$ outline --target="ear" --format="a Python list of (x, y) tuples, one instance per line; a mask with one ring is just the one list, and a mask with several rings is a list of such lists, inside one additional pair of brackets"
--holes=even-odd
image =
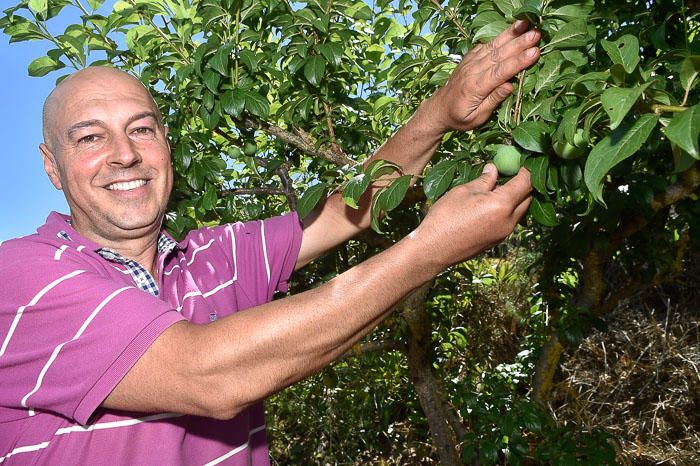
[(62, 191), (62, 184), (60, 179), (59, 172), (56, 160), (54, 155), (47, 146), (43, 143), (39, 144), (39, 149), (42, 157), (44, 169), (55, 188)]

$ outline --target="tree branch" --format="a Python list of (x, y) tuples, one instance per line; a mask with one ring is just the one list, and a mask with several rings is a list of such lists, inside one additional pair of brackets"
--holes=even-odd
[(355, 345), (341, 357), (344, 359), (354, 357), (360, 357), (365, 354), (388, 351), (398, 351), (405, 352), (406, 350), (405, 345), (398, 341), (390, 340), (380, 340), (378, 341), (373, 341)]
[(288, 196), (288, 193), (286, 191), (276, 188), (235, 188), (233, 189), (226, 189), (220, 191), (220, 196), (227, 196), (250, 195), (273, 195)]
[(341, 152), (339, 153), (329, 149), (316, 147), (313, 141), (306, 133), (295, 134), (276, 125), (266, 122), (260, 122), (244, 115), (241, 119), (235, 120), (242, 126), (251, 129), (259, 130), (271, 135), (284, 142), (295, 147), (308, 155), (328, 161), (339, 166), (350, 165), (355, 165), (355, 161), (350, 158)]

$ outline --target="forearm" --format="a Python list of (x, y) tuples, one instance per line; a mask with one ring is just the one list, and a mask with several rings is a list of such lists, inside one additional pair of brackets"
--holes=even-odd
[(197, 345), (205, 345), (197, 353), (207, 355), (207, 363), (200, 365), (201, 371), (198, 375), (203, 386), (221, 387), (213, 392), (225, 397), (218, 402), (235, 412), (317, 371), (344, 353), (382, 320), (400, 299), (432, 277), (440, 269), (436, 264), (418, 268), (419, 254), (411, 239), (406, 239), (385, 252), (355, 267), (316, 289), (232, 315), (213, 324), (197, 328)]

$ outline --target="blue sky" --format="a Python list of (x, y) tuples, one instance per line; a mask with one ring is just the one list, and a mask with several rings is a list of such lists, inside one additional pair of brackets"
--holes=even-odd
[(55, 210), (66, 212), (67, 208), (61, 192), (56, 190), (50, 183), (43, 170), (38, 145), (42, 141), (41, 128), (41, 109), (44, 99), (52, 89), (56, 78), (61, 73), (54, 73), (42, 78), (33, 78), (28, 76), (27, 67), (31, 60), (44, 54), (49, 47), (47, 43), (37, 41), (9, 44), (9, 38), (5, 35), (0, 35), (0, 68), (2, 72), (0, 91), (0, 100), (3, 104), (4, 111), (0, 113), (0, 138), (3, 142), (2, 156), (3, 180), (0, 186), (0, 240), (32, 233), (43, 222), (50, 211)]
[[(42, 141), (41, 128), (41, 110), (43, 101), (53, 87), (56, 79), (66, 73), (65, 69), (40, 78), (29, 77), (26, 66), (34, 59), (44, 54), (51, 47), (45, 41), (34, 41), (9, 44), (9, 37), (0, 33), (0, 66), (2, 70), (0, 92), (0, 99), (5, 110), (0, 113), (0, 139), (3, 143), (2, 156), (3, 181), (0, 186), (0, 241), (32, 233), (42, 224), (51, 209), (67, 213), (67, 206), (61, 192), (56, 190), (50, 183), (43, 170), (38, 145)], [(54, 18), (52, 26), (60, 26), (61, 18)]]

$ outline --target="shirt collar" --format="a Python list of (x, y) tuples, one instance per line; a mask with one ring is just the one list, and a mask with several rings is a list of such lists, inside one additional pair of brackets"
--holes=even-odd
[[(51, 212), (47, 218), (47, 222), (36, 231), (41, 235), (45, 235), (59, 238), (78, 243), (93, 251), (98, 252), (105, 251), (119, 256), (117, 252), (105, 247), (99, 245), (85, 238), (72, 228), (70, 216), (55, 212)], [(179, 244), (164, 230), (161, 230), (157, 242), (157, 246), (159, 254), (168, 254), (175, 250), (180, 248)]]

